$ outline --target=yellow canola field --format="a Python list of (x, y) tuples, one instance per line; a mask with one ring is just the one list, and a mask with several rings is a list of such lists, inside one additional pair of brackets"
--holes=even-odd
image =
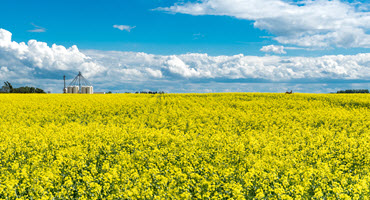
[(0, 94), (0, 199), (271, 199), (369, 199), (370, 192), (370, 96), (366, 94), (289, 94), (237, 94), (176, 94), (154, 95), (124, 94), (100, 95), (30, 95)]

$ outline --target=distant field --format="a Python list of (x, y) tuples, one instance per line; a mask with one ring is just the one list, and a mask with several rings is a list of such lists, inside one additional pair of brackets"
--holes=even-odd
[(98, 95), (18, 95), (0, 94), (0, 198), (5, 199), (162, 199), (168, 198), (185, 199), (253, 199), (299, 199), (315, 198), (365, 199), (370, 196), (370, 95), (366, 94), (252, 94), (176, 94), (154, 95), (124, 94)]

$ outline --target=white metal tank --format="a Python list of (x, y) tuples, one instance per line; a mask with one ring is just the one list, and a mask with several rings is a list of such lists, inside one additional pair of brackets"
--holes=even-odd
[(63, 93), (68, 93), (67, 90), (67, 88), (64, 88), (63, 91)]
[(72, 93), (76, 94), (79, 93), (79, 86), (73, 86), (73, 88)]
[(84, 94), (89, 94), (87, 93), (88, 87), (86, 86), (82, 86), (81, 89), (81, 93)]
[(86, 94), (93, 94), (93, 87), (92, 86), (88, 86), (87, 88), (86, 86)]
[(73, 93), (73, 86), (68, 86), (67, 89), (67, 93)]

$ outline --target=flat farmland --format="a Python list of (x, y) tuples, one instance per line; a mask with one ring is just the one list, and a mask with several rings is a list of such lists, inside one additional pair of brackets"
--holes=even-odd
[(227, 93), (221, 94), (163, 94), (159, 95), (127, 94), (87, 95), (50, 94), (40, 95), (0, 94), (0, 199), (227, 199), (367, 199), (370, 195), (370, 96), (366, 94), (295, 94)]

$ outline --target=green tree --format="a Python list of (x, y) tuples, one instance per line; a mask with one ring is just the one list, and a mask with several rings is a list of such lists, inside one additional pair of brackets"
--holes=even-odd
[(46, 93), (43, 89), (32, 87), (24, 86), (26, 87), (13, 88), (13, 87), (10, 82), (6, 81), (5, 83), (4, 81), (4, 86), (2, 86), (1, 91), (1, 92), (10, 93)]
[(6, 81), (5, 83), (4, 81), (4, 86), (2, 86), (2, 91), (8, 93), (12, 93), (13, 91), (13, 87), (10, 82)]
[(46, 93), (43, 89), (37, 88), (35, 89), (35, 93)]

